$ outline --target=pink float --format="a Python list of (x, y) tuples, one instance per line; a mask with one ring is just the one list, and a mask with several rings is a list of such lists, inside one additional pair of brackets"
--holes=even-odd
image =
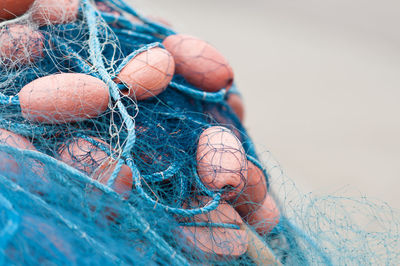
[(35, 0), (1, 0), (0, 3), (0, 21), (4, 20), (8, 20), (22, 15), (28, 10), (34, 1)]
[(36, 0), (32, 6), (31, 10), (32, 14), (32, 19), (37, 23), (41, 25), (64, 24), (74, 22), (77, 18), (78, 13), (79, 9), (79, 0)]
[(266, 235), (279, 223), (280, 215), (279, 211), (273, 198), (268, 194), (267, 189), (266, 179), (262, 170), (249, 161), (248, 162), (248, 174), (247, 183), (242, 192), (234, 203), (235, 208), (244, 219), (261, 235)]
[(97, 117), (107, 109), (109, 101), (109, 95), (108, 88), (104, 82), (97, 78), (88, 75), (76, 73), (64, 73), (51, 75), (37, 79), (24, 86), (18, 94), (20, 102), (21, 110), (23, 117), (28, 120), (35, 122), (39, 122), (53, 124), (81, 121), (87, 119)]
[(211, 190), (224, 190), (224, 197), (227, 199), (232, 199), (241, 193), (247, 181), (247, 162), (245, 152), (240, 142), (234, 134), (229, 129), (219, 126), (213, 126), (203, 131), (199, 138), (196, 157), (197, 159), (197, 172), (203, 184)]
[(27, 25), (12, 24), (0, 29), (0, 63), (10, 67), (25, 65), (43, 57), (44, 42), (44, 38), (42, 34), (38, 31)]
[(129, 89), (122, 90), (123, 94), (138, 100), (144, 100), (157, 95), (164, 91), (170, 82), (173, 76), (175, 68), (175, 64), (171, 55), (167, 50), (158, 47), (154, 47), (137, 55), (132, 59), (128, 63), (120, 72), (117, 77), (116, 81), (125, 83)]
[[(231, 205), (224, 201), (221, 201), (219, 206), (214, 210), (208, 213), (196, 215), (187, 222), (196, 223), (206, 223), (202, 226), (181, 226), (179, 234), (185, 242), (187, 246), (187, 252), (211, 259), (219, 259), (234, 258), (242, 255), (247, 252), (248, 244), (248, 237), (246, 231), (242, 227), (243, 221)], [(211, 227), (211, 223), (238, 225), (239, 229), (216, 227)], [(199, 202), (195, 201), (191, 203), (192, 207), (199, 206)], [(201, 197), (202, 201), (206, 202), (211, 199), (207, 197)], [(210, 226), (206, 226), (209, 222)]]
[(190, 83), (197, 87), (209, 92), (216, 92), (231, 85), (233, 81), (233, 70), (225, 58), (212, 46), (204, 41), (189, 35), (178, 34), (176, 35), (171, 35), (164, 39), (163, 44), (168, 51), (173, 55), (176, 65), (176, 73), (181, 75)]
[[(59, 152), (60, 160), (73, 167), (89, 175), (93, 179), (105, 185), (111, 176), (116, 167), (117, 161), (109, 157), (107, 153), (88, 141), (82, 138), (75, 138), (60, 146)], [(133, 185), (132, 173), (130, 169), (127, 165), (123, 165), (115, 181), (113, 188), (117, 193), (127, 196), (131, 192)], [(98, 138), (92, 137), (93, 140), (102, 144), (106, 147), (110, 146)]]

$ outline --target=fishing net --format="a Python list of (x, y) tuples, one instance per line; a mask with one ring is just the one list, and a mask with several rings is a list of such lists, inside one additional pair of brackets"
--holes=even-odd
[[(241, 122), (243, 116), (240, 95), (233, 81), (232, 71), (224, 59), (208, 44), (192, 36), (178, 34), (164, 21), (155, 21), (141, 15), (121, 0), (91, 1), (87, 0), (5, 1), (0, 8), (0, 105), (0, 232), (1, 262), (5, 264), (136, 264), (141, 265), (174, 264), (252, 265), (275, 264), (302, 265), (313, 264), (395, 264), (399, 259), (399, 215), (386, 205), (373, 203), (364, 198), (302, 194), (290, 179), (284, 176), (280, 167), (269, 153), (257, 154), (253, 144)], [(18, 3), (22, 6), (13, 9), (12, 3)]]

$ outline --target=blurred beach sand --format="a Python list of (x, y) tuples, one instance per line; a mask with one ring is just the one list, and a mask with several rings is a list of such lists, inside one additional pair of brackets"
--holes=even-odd
[(323, 194), (339, 193), (350, 189), (354, 196), (363, 196), (388, 202), (393, 207), (400, 209), (400, 195), (397, 190), (400, 185), (400, 37), (399, 31), (400, 21), (400, 1), (327, 0), (281, 1), (259, 0), (249, 1), (205, 0), (201, 1), (187, 0), (131, 0), (132, 5), (145, 13), (162, 17), (171, 22), (179, 32), (191, 34), (204, 39), (216, 46), (230, 61), (235, 71), (236, 82), (244, 98), (246, 109), (246, 119), (245, 124), (256, 143), (259, 153), (269, 150), (280, 163), (285, 172), (304, 192), (313, 191)]

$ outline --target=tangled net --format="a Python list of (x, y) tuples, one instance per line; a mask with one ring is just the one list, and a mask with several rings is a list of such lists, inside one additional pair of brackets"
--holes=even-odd
[(291, 265), (324, 264), (395, 264), (399, 259), (399, 217), (387, 206), (374, 204), (366, 200), (343, 197), (319, 197), (300, 193), (289, 179), (283, 176), (279, 166), (270, 156), (263, 161), (257, 154), (253, 144), (242, 124), (243, 110), (239, 93), (233, 82), (233, 72), (226, 60), (212, 46), (192, 36), (176, 34), (165, 21), (154, 21), (141, 15), (121, 0), (90, 1), (86, 0), (20, 0), (0, 2), (0, 105), (0, 234), (1, 262), (7, 264), (188, 264), (243, 265), (286, 264)]

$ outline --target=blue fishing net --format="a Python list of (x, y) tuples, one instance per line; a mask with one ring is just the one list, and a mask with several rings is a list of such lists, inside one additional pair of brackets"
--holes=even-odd
[[(84, 264), (212, 264), (219, 265), (286, 264), (290, 265), (395, 264), (399, 261), (399, 215), (385, 205), (372, 203), (366, 199), (302, 194), (290, 180), (284, 176), (278, 164), (269, 156), (259, 156), (238, 115), (229, 103), (229, 97), (240, 94), (234, 84), (215, 92), (207, 92), (193, 85), (182, 75), (174, 74), (166, 89), (160, 94), (141, 100), (126, 95), (127, 85), (119, 82), (116, 77), (129, 62), (141, 53), (157, 47), (164, 48), (163, 41), (166, 37), (178, 34), (170, 27), (142, 16), (121, 0), (88, 1), (81, 0), (76, 19), (57, 23), (38, 23), (34, 18), (32, 9), (22, 17), (1, 23), (1, 35), (14, 36), (11, 29), (16, 24), (33, 28), (42, 38), (24, 50), (15, 51), (34, 58), (28, 62), (18, 61), (14, 55), (2, 59), (0, 67), (0, 129), (0, 234), (1, 262), (5, 264)], [(18, 94), (24, 86), (38, 79), (60, 73), (80, 73), (97, 78), (106, 84), (110, 95), (106, 110), (94, 117), (87, 117), (78, 121), (50, 122), (38, 122), (26, 117)], [(264, 219), (256, 218), (259, 207), (249, 207), (247, 213), (241, 212), (240, 205), (256, 205), (267, 200), (251, 202), (252, 195), (248, 196), (244, 204), (242, 195), (247, 189), (227, 184), (217, 189), (204, 182), (197, 168), (203, 163), (198, 154), (202, 133), (211, 128), (236, 140), (239, 148), (233, 151), (221, 145), (216, 153), (243, 154), (245, 172), (250, 163), (259, 170), (263, 179), (258, 186), (264, 186), (271, 201), (277, 205)], [(243, 169), (222, 169), (225, 162), (220, 157), (221, 167), (214, 172), (241, 176)], [(120, 174), (125, 171), (129, 179), (121, 186), (118, 182)], [(94, 177), (104, 173), (109, 174), (104, 182)], [(41, 53), (34, 50), (38, 42), (44, 46)], [(226, 197), (234, 189), (240, 191), (233, 197)], [(251, 186), (244, 180), (245, 188)], [(14, 44), (19, 48), (20, 39)]]

